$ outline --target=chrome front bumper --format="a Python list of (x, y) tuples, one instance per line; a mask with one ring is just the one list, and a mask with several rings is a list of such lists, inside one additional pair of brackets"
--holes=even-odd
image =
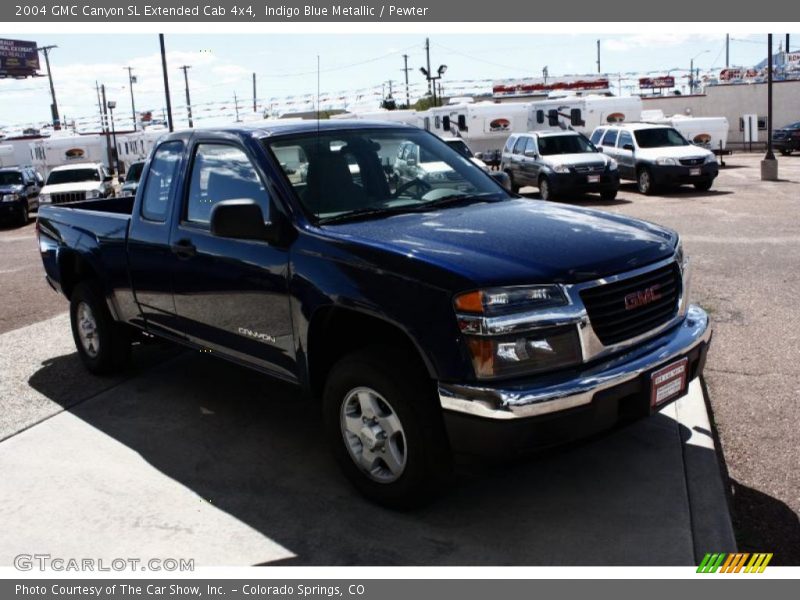
[(670, 361), (690, 352), (702, 343), (709, 343), (711, 336), (708, 315), (700, 307), (690, 305), (684, 320), (674, 328), (634, 348), (588, 368), (575, 376), (573, 372), (568, 376), (538, 377), (530, 382), (500, 387), (439, 383), (439, 396), (442, 409), (488, 419), (505, 420), (532, 417), (570, 409), (591, 403), (596, 393), (632, 380)]

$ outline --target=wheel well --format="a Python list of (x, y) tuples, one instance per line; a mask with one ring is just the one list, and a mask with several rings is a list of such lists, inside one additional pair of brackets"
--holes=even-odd
[(76, 285), (82, 281), (96, 278), (97, 274), (93, 267), (82, 257), (78, 254), (74, 252), (69, 252), (59, 257), (59, 265), (61, 289), (64, 294), (69, 300)]
[(336, 307), (319, 309), (315, 314), (309, 327), (307, 350), (307, 356), (311, 391), (314, 397), (321, 397), (328, 374), (336, 362), (346, 355), (369, 346), (380, 344), (401, 350), (408, 356), (409, 361), (401, 367), (416, 369), (428, 377), (432, 370), (410, 337), (399, 327), (382, 319), (358, 311)]

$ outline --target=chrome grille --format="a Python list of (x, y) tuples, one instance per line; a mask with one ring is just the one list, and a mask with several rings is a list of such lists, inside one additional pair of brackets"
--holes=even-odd
[[(638, 276), (611, 283), (584, 289), (580, 293), (593, 328), (599, 340), (606, 346), (613, 345), (637, 337), (666, 323), (676, 315), (682, 287), (681, 275), (677, 263), (673, 263)], [(647, 302), (632, 307), (626, 298), (632, 297), (651, 289), (656, 297), (652, 297)]]
[(572, 168), (575, 172), (580, 173), (585, 173), (602, 172), (605, 167), (604, 163), (595, 163), (591, 164), (584, 164), (574, 165)]
[(51, 194), (51, 203), (56, 204), (61, 204), (65, 203), (82, 201), (86, 199), (86, 192), (66, 192), (64, 193), (55, 193)]
[(696, 158), (680, 159), (679, 161), (682, 165), (687, 166), (696, 166), (704, 164), (705, 158), (703, 157)]

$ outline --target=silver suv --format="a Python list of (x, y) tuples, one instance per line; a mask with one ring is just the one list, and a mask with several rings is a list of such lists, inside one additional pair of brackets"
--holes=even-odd
[(636, 181), (640, 194), (653, 194), (661, 187), (693, 184), (696, 189), (703, 191), (709, 190), (718, 174), (718, 165), (715, 155), (710, 151), (692, 144), (671, 126), (642, 123), (630, 123), (596, 127), (590, 138), (603, 152), (617, 161), (621, 178)]
[(619, 185), (619, 175), (616, 162), (602, 153), (582, 134), (569, 130), (554, 130), (510, 135), (501, 155), (501, 170), (509, 174), (512, 189), (516, 194), (522, 186), (538, 186), (542, 200), (548, 200), (567, 194), (599, 193), (604, 200), (615, 199)]

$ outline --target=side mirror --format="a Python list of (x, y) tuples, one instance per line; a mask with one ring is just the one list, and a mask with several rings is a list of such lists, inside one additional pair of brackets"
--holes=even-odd
[(212, 235), (226, 238), (260, 240), (272, 242), (277, 240), (277, 233), (271, 224), (265, 224), (263, 214), (259, 205), (253, 199), (236, 199), (218, 202), (212, 209), (210, 219), (210, 228)]
[(559, 124), (558, 111), (554, 109), (549, 110), (547, 115), (548, 119), (548, 125), (552, 127), (557, 127)]
[(442, 126), (444, 130), (449, 131), (451, 123), (450, 122), (450, 117), (445, 115), (442, 119)]
[(603, 147), (601, 146), (596, 146), (597, 151), (601, 153), (605, 152), (604, 151)]
[(536, 111), (536, 120), (538, 124), (543, 124), (544, 122), (544, 111), (540, 109)]
[(580, 127), (586, 124), (584, 122), (582, 119), (582, 114), (581, 109), (577, 108), (573, 108), (570, 112), (570, 120), (571, 126), (576, 127)]
[(102, 179), (103, 182), (110, 182), (114, 179), (113, 178), (110, 174), (105, 176)]
[(524, 152), (524, 156), (532, 158), (537, 158), (538, 156), (538, 154), (533, 150), (527, 150)]
[(483, 160), (484, 156), (483, 152), (478, 152), (474, 155), (476, 159)]
[(623, 149), (626, 150), (632, 151), (634, 150), (634, 146), (632, 144), (628, 143), (622, 146)]
[(408, 159), (407, 157), (406, 164), (409, 166), (416, 166), (417, 164), (416, 158), (410, 157)]
[(489, 174), (495, 181), (508, 191), (511, 191), (511, 182), (510, 178), (506, 172), (502, 171), (491, 171)]
[(462, 131), (467, 131), (468, 129), (465, 115), (459, 115), (458, 118), (458, 128)]

